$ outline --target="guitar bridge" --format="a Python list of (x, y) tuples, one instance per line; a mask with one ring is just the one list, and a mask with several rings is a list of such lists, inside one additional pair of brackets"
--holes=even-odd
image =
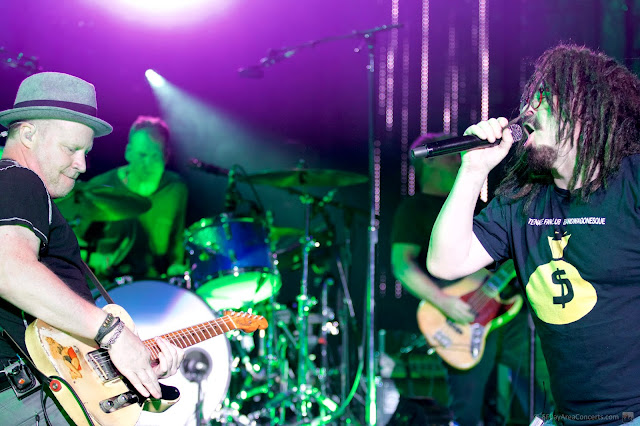
[(443, 331), (439, 330), (434, 333), (433, 337), (439, 344), (441, 346), (445, 348), (449, 347), (452, 343), (452, 342), (451, 338), (446, 335)]

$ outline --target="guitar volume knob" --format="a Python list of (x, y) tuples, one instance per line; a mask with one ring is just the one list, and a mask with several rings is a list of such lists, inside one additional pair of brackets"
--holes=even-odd
[(99, 405), (103, 412), (107, 413), (111, 412), (111, 410), (113, 406), (113, 402), (110, 400), (104, 400), (99, 403)]

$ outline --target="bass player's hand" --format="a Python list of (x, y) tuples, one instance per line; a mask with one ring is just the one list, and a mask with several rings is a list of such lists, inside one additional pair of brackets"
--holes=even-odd
[(445, 316), (457, 323), (466, 324), (471, 322), (476, 318), (471, 308), (472, 307), (457, 296), (444, 295), (437, 301), (436, 306)]

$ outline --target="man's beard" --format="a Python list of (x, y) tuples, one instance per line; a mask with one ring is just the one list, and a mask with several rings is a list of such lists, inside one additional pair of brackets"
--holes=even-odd
[(525, 160), (528, 167), (531, 172), (536, 175), (543, 175), (550, 174), (553, 168), (554, 163), (557, 158), (557, 150), (548, 146), (543, 146), (539, 147), (531, 147), (527, 149), (525, 154), (526, 158)]

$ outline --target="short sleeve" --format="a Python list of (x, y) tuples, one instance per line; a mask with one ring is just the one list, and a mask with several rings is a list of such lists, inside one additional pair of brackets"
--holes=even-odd
[(0, 225), (17, 225), (26, 227), (33, 231), (44, 245), (48, 244), (48, 237), (50, 228), (52, 211), (51, 200), (43, 182), (34, 172), (26, 168), (13, 164), (8, 165), (3, 161), (0, 166)]
[(479, 214), (474, 217), (473, 224), (473, 231), (476, 236), (485, 249), (494, 260), (501, 261), (510, 257), (510, 250), (509, 241), (511, 241), (509, 230), (511, 229), (510, 218), (510, 206), (504, 203), (500, 198), (496, 197)]

